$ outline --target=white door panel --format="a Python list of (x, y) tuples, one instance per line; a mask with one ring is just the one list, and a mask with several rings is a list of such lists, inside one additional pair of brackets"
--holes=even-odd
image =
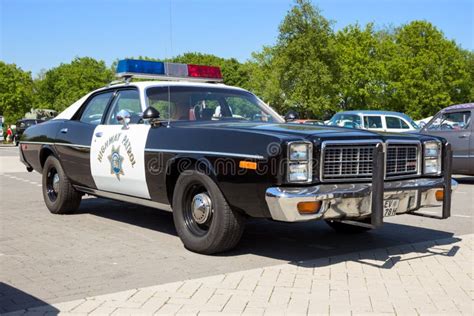
[(100, 190), (140, 197), (145, 198), (150, 198), (145, 175), (145, 160), (144, 155), (146, 142), (150, 126), (141, 124), (131, 124), (128, 129), (123, 129), (121, 125), (98, 125), (94, 131), (91, 148), (90, 162), (92, 175), (97, 188)]

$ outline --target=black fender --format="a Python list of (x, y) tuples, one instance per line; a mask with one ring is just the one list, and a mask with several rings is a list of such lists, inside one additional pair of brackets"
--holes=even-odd
[(202, 155), (190, 154), (179, 154), (169, 159), (166, 163), (166, 172), (165, 170), (166, 178), (166, 183), (167, 195), (170, 206), (172, 202), (172, 198), (176, 182), (179, 176), (183, 171), (191, 169), (199, 171), (207, 175), (218, 185), (219, 185), (216, 171), (213, 165), (208, 158)]

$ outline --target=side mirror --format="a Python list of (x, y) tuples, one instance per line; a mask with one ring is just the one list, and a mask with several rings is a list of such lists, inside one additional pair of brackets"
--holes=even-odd
[(143, 119), (156, 119), (160, 118), (160, 114), (158, 110), (153, 107), (149, 106), (151, 107), (147, 107), (143, 113), (142, 116)]
[(290, 122), (295, 120), (299, 118), (299, 116), (297, 112), (293, 110), (288, 111), (285, 115), (284, 118), (286, 122)]
[(121, 110), (117, 113), (116, 117), (117, 121), (123, 125), (123, 129), (128, 129), (128, 125), (130, 122), (130, 113), (126, 110)]
[(151, 126), (153, 127), (157, 127), (161, 126), (160, 117), (160, 112), (155, 108), (151, 106), (146, 108), (142, 115), (142, 119), (144, 120), (148, 120)]

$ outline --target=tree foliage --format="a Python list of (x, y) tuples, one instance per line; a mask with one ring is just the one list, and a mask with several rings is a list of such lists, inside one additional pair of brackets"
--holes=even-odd
[[(429, 116), (448, 105), (474, 101), (474, 52), (460, 48), (454, 41), (448, 40), (440, 30), (427, 21), (414, 21), (396, 28), (377, 29), (372, 22), (364, 26), (350, 25), (336, 32), (333, 26), (309, 0), (295, 0), (295, 4), (287, 13), (279, 27), (279, 34), (275, 44), (253, 53), (250, 59), (243, 63), (233, 58), (224, 58), (210, 54), (190, 52), (167, 59), (139, 56), (138, 59), (153, 60), (164, 60), (170, 62), (217, 66), (221, 67), (225, 84), (249, 89), (281, 113), (291, 109), (298, 111), (302, 117), (324, 119), (341, 110), (360, 109), (374, 109), (393, 110), (407, 113), (416, 119)], [(15, 66), (0, 62), (0, 111), (10, 122), (20, 117), (32, 107), (62, 110), (85, 94), (112, 81), (117, 61), (107, 68), (104, 62), (88, 57), (82, 57), (43, 72), (32, 82), (31, 74)]]
[(0, 61), (0, 114), (4, 116), (6, 123), (11, 124), (15, 122), (18, 119), (34, 105), (34, 100), (33, 81), (29, 72), (25, 72), (14, 64), (7, 64)]
[(70, 64), (62, 64), (45, 72), (42, 78), (37, 81), (38, 95), (39, 98), (38, 107), (45, 108), (49, 108), (61, 111), (84, 95), (111, 82), (113, 78), (113, 74), (111, 70), (105, 66), (105, 62), (96, 60), (89, 57), (85, 57), (81, 58), (77, 57)]

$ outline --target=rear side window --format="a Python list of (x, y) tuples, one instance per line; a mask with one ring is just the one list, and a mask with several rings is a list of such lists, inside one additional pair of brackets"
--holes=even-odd
[(383, 128), (381, 116), (364, 116), (364, 124), (366, 128)]
[(387, 116), (386, 118), (385, 116), (387, 128), (394, 129), (409, 129), (409, 126), (401, 119), (397, 117), (389, 116)]
[(81, 116), (80, 121), (86, 123), (97, 125), (101, 123), (103, 115), (112, 96), (114, 92), (109, 92), (105, 93), (99, 94), (90, 99), (85, 108)]

